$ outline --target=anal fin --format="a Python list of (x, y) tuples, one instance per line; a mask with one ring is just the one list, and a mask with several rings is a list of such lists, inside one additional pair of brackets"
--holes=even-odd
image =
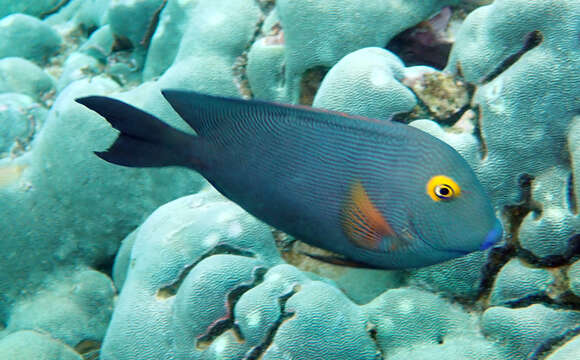
[(299, 252), (302, 254), (316, 260), (334, 265), (366, 269), (377, 269), (384, 270), (383, 268), (377, 267), (361, 262), (356, 261), (348, 258), (336, 255), (321, 255), (308, 253), (304, 252)]

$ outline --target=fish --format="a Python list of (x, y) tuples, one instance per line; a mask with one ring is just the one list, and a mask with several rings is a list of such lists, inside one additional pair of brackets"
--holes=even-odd
[(103, 96), (89, 96), (75, 99), (81, 104), (99, 114), (121, 133), (106, 151), (94, 152), (102, 159), (113, 164), (129, 167), (154, 167), (177, 166), (189, 168), (199, 173), (219, 192), (265, 223), (309, 244), (338, 254), (344, 264), (363, 264), (367, 267), (381, 269), (402, 269), (428, 266), (491, 247), (503, 237), (502, 223), (496, 216), (490, 200), (469, 164), (450, 145), (418, 129), (399, 122), (369, 118), (305, 106), (211, 95), (178, 89), (161, 90), (164, 99), (194, 131), (194, 135), (174, 128), (153, 115), (114, 98)]

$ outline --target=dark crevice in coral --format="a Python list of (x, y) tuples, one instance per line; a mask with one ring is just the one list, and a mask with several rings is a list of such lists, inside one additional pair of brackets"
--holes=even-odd
[(70, 3), (71, 0), (62, 0), (51, 9), (40, 14), (39, 17), (41, 19), (45, 19), (45, 18), (58, 12), (63, 8)]
[(100, 261), (94, 265), (94, 269), (105, 274), (110, 278), (114, 277), (113, 276), (113, 268), (115, 260), (116, 254), (111, 255), (111, 256), (100, 259)]
[(184, 267), (176, 281), (168, 285), (161, 288), (157, 291), (157, 297), (164, 299), (174, 296), (177, 292), (183, 281), (187, 276), (192, 269), (202, 261), (207, 258), (214, 255), (221, 254), (228, 254), (249, 257), (255, 257), (254, 253), (250, 251), (236, 248), (232, 246), (225, 244), (218, 244), (213, 248), (208, 251), (199, 257), (199, 259), (193, 263)]
[[(544, 305), (548, 307), (554, 307), (557, 309), (564, 309), (565, 305), (556, 302), (546, 294), (536, 294), (521, 298), (521, 299), (505, 301), (503, 305), (504, 306), (516, 309), (519, 308), (524, 308), (536, 304), (540, 304)], [(572, 309), (572, 306), (568, 306), (568, 308)]]
[(446, 125), (451, 126), (457, 122), (465, 113), (467, 111), (471, 109), (471, 107), (468, 103), (467, 105), (465, 105), (459, 109), (455, 113), (448, 117), (443, 119), (437, 119), (437, 122)]
[(285, 321), (293, 317), (295, 313), (290, 311), (286, 311), (285, 307), (287, 302), (289, 298), (296, 294), (299, 290), (299, 285), (293, 285), (290, 289), (277, 298), (278, 303), (280, 311), (280, 316), (278, 320), (268, 329), (268, 332), (263, 340), (259, 345), (255, 346), (248, 351), (243, 360), (255, 360), (260, 359), (265, 351), (272, 343), (274, 339), (276, 333), (279, 328), (283, 323)]
[(271, 12), (275, 5), (275, 0), (255, 0), (258, 5), (260, 8), (261, 12), (265, 15), (269, 14)]
[(299, 104), (311, 106), (313, 103), (314, 97), (319, 88), (322, 81), (325, 76), (330, 68), (322, 66), (319, 66), (306, 70), (302, 76), (300, 84), (300, 89)]
[(149, 23), (145, 33), (141, 41), (140, 40), (140, 45), (145, 48), (149, 47), (151, 40), (158, 26), (161, 14), (163, 10), (167, 4), (168, 0), (163, 0), (159, 7), (155, 11)]
[(481, 106), (477, 105), (473, 110), (476, 114), (477, 121), (475, 127), (474, 134), (478, 141), (480, 145), (479, 149), (480, 157), (482, 161), (486, 159), (488, 155), (488, 151), (487, 144), (482, 132), (483, 121), (483, 112)]
[(479, 299), (488, 297), (491, 292), (496, 275), (506, 263), (516, 255), (516, 248), (513, 242), (511, 233), (506, 236), (506, 245), (499, 247), (493, 247), (488, 255), (488, 261), (482, 269), (482, 281), (479, 286), (478, 297)]
[(251, 280), (247, 282), (239, 284), (227, 294), (226, 306), (227, 308), (227, 313), (224, 317), (219, 319), (212, 323), (205, 333), (197, 337), (196, 347), (201, 350), (207, 349), (215, 339), (229, 330), (233, 331), (239, 342), (244, 341), (244, 337), (234, 319), (234, 309), (237, 303), (243, 294), (254, 287), (260, 284), (263, 280), (264, 276), (267, 271), (267, 268), (259, 266), (254, 269)]
[(567, 183), (567, 201), (568, 207), (571, 213), (575, 215), (579, 214), (578, 213), (578, 207), (577, 200), (574, 187), (574, 177), (573, 173), (570, 173)]
[(401, 58), (407, 67), (414, 66), (419, 66), (423, 65), (432, 67), (441, 71), (445, 66), (448, 60), (449, 54), (452, 47), (452, 43), (442, 43), (431, 46), (421, 46), (412, 40), (414, 28), (405, 31), (399, 34), (388, 43), (386, 49), (394, 53), (400, 58)]
[(565, 253), (561, 255), (552, 255), (540, 258), (536, 256), (530, 251), (522, 248), (518, 249), (518, 253), (517, 255), (531, 264), (538, 267), (556, 267), (565, 265), (571, 262), (571, 260), (580, 254), (580, 234), (575, 234), (568, 239), (568, 244), (567, 249)]
[(232, 69), (235, 83), (240, 94), (246, 99), (253, 98), (253, 93), (251, 89), (251, 85), (247, 76), (246, 68), (248, 61), (248, 54), (252, 46), (257, 40), (262, 33), (263, 29), (262, 28), (266, 17), (263, 14), (259, 19), (255, 26), (255, 29), (251, 39), (247, 43), (241, 55), (239, 55), (235, 60)]
[(112, 48), (112, 52), (128, 51), (132, 51), (133, 47), (130, 40), (126, 37), (122, 36), (115, 36)]
[(93, 340), (83, 340), (75, 346), (75, 351), (81, 355), (84, 360), (97, 360), (100, 354), (101, 342)]
[[(418, 119), (425, 118), (425, 116), (419, 116), (419, 113), (424, 110), (422, 109), (418, 106), (415, 107), (412, 112), (399, 112), (392, 114), (389, 120), (394, 122), (405, 123), (403, 124), (408, 124), (413, 121)], [(418, 101), (420, 101), (419, 98)]]
[(504, 237), (505, 244), (491, 249), (489, 254), (487, 263), (483, 269), (483, 279), (479, 289), (479, 299), (488, 298), (497, 274), (504, 265), (520, 251), (518, 237), (519, 228), (523, 220), (529, 212), (534, 210), (532, 206), (531, 191), (532, 182), (534, 178), (528, 174), (522, 174), (519, 179), (519, 186), (521, 190), (520, 197), (520, 201), (514, 205), (506, 205), (502, 211), (503, 224), (507, 224)]
[(428, 20), (422, 22), (413, 27), (403, 31), (390, 40), (386, 47), (386, 49), (396, 54), (402, 59), (406, 66), (426, 65), (441, 70), (446, 66), (453, 43), (446, 39), (443, 35), (445, 29), (448, 25), (452, 12), (450, 8), (446, 7), (437, 14)]
[(275, 240), (276, 246), (278, 250), (282, 253), (287, 253), (292, 251), (293, 244), (297, 241), (295, 238), (277, 229), (273, 228), (271, 228), (271, 232)]
[(366, 330), (376, 347), (378, 356), (379, 355), (379, 360), (385, 359), (385, 354), (384, 354), (380, 345), (378, 341), (378, 333), (377, 328), (375, 324), (371, 322), (368, 322), (366, 326)]
[(83, 41), (86, 41), (93, 33), (99, 29), (100, 28), (94, 25), (87, 26), (84, 24), (80, 24), (79, 27), (81, 31), (82, 31), (84, 36)]
[[(526, 296), (519, 299), (505, 301), (502, 306), (513, 308), (524, 308), (536, 304), (541, 304), (547, 307), (552, 308), (555, 310), (572, 310), (577, 311), (580, 304), (577, 297), (570, 291), (566, 289), (566, 291), (564, 291), (556, 297), (552, 296), (548, 290), (544, 293)], [(568, 286), (567, 282), (564, 284), (560, 284), (561, 287)]]
[(564, 331), (563, 333), (559, 335), (546, 340), (539, 345), (533, 353), (528, 356), (527, 360), (539, 360), (544, 359), (554, 351), (563, 345), (574, 337), (580, 334), (580, 325), (578, 327)]
[(492, 71), (481, 79), (479, 83), (484, 84), (490, 82), (506, 70), (515, 63), (527, 52), (540, 45), (543, 40), (543, 35), (538, 29), (527, 34), (525, 38), (523, 47), (519, 51), (512, 55), (507, 58), (503, 61)]

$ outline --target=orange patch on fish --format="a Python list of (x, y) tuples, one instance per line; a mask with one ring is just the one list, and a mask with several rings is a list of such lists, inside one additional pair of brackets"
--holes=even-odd
[(396, 234), (383, 216), (370, 199), (362, 183), (358, 180), (352, 184), (349, 195), (342, 210), (342, 220), (341, 222), (343, 230), (349, 239), (357, 246), (371, 250), (379, 250), (383, 237), (388, 236), (394, 237)]

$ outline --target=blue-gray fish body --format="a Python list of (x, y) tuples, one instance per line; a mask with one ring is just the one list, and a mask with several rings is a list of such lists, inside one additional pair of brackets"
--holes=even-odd
[(294, 106), (211, 96), (190, 92), (169, 90), (162, 93), (176, 111), (196, 132), (198, 136), (192, 136), (171, 128), (152, 116), (117, 100), (104, 97), (88, 97), (77, 100), (103, 116), (122, 133), (109, 150), (98, 155), (110, 162), (127, 166), (159, 166), (178, 165), (190, 167), (199, 172), (220, 192), (263, 221), (312, 245), (342, 254), (348, 260), (380, 268), (403, 268), (423, 266), (440, 262), (488, 247), (501, 238), (501, 225), (495, 216), (490, 202), (473, 172), (461, 156), (445, 143), (417, 129), (401, 124)]

